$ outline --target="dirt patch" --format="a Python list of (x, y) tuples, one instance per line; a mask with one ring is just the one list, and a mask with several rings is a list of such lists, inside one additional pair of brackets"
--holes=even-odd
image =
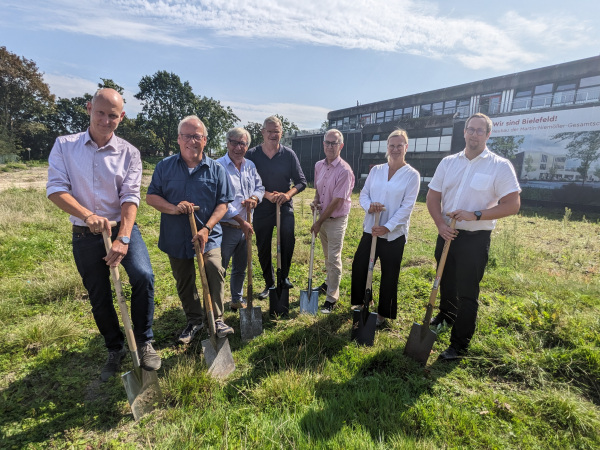
[[(10, 172), (0, 172), (0, 193), (4, 190), (12, 188), (29, 189), (45, 189), (47, 180), (47, 175), (48, 169), (45, 167), (34, 167), (21, 170), (17, 170)], [(148, 186), (151, 180), (151, 173), (149, 174), (144, 173), (142, 180), (142, 186)]]
[(30, 189), (28, 188), (41, 189), (45, 189), (47, 178), (47, 168), (43, 167), (35, 167), (22, 170), (18, 170), (10, 172), (0, 172), (0, 192), (7, 189), (13, 188)]

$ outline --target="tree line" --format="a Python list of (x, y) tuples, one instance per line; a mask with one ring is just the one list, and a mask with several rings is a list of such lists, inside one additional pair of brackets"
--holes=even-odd
[[(0, 47), (0, 155), (27, 153), (27, 157), (34, 159), (46, 159), (57, 136), (85, 131), (90, 123), (85, 104), (92, 99), (93, 93), (85, 93), (82, 97), (55, 98), (34, 61), (10, 52), (4, 47)], [(196, 95), (188, 81), (182, 81), (178, 75), (167, 71), (157, 71), (154, 75), (143, 76), (138, 84), (139, 91), (134, 96), (142, 103), (142, 110), (135, 118), (125, 117), (119, 126), (117, 134), (137, 147), (145, 156), (165, 156), (178, 151), (177, 140), (177, 124), (183, 117), (194, 114), (201, 118), (206, 126), (209, 134), (206, 149), (208, 155), (219, 156), (225, 152), (224, 136), (227, 130), (236, 125), (240, 120), (230, 107), (211, 97)], [(262, 143), (261, 123), (249, 122), (244, 127), (250, 132), (253, 146)], [(110, 87), (123, 94), (124, 88), (111, 79), (102, 78), (97, 88)], [(282, 120), (284, 134), (300, 130), (295, 124), (282, 116), (276, 115)]]

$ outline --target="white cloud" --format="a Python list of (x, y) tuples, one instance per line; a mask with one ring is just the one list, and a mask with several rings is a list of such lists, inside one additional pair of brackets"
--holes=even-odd
[(364, 0), (351, 2), (347, 0), (304, 0), (300, 2), (293, 0), (157, 0), (56, 0), (50, 4), (34, 1), (11, 5), (27, 12), (26, 16), (40, 27), (109, 38), (117, 38), (175, 46), (202, 48), (231, 45), (231, 38), (251, 40), (259, 44), (280, 45), (296, 43), (419, 55), (430, 58), (455, 60), (470, 69), (494, 68), (504, 70), (530, 64), (560, 50), (567, 50), (587, 45), (599, 35), (593, 26), (571, 16), (537, 10), (529, 18), (510, 10), (498, 17), (467, 15), (457, 13), (453, 16), (442, 13), (436, 2), (409, 0)]

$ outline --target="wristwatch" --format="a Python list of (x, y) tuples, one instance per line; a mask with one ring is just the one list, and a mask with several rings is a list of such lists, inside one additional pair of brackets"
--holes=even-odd
[(252, 199), (256, 201), (258, 203), (259, 200), (257, 196), (256, 195), (252, 195), (251, 197), (250, 195), (250, 199)]
[(127, 236), (119, 236), (115, 239), (122, 241), (121, 242), (126, 245), (130, 244), (130, 238)]
[(474, 211), (475, 217), (476, 215), (476, 220), (479, 221), (481, 219), (482, 213), (481, 211)]
[(210, 234), (212, 231), (211, 227), (209, 227), (209, 226), (205, 224), (204, 227), (205, 228), (208, 230), (208, 234)]

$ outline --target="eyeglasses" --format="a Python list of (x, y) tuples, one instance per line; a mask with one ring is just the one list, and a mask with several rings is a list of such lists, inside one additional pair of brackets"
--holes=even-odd
[(341, 143), (338, 141), (329, 141), (325, 140), (324, 143), (325, 147), (334, 147), (339, 145)]
[(405, 148), (408, 145), (406, 144), (402, 144), (396, 145), (388, 144), (388, 149), (392, 150), (393, 151), (397, 149), (397, 150), (401, 150)]
[(234, 140), (232, 139), (228, 139), (228, 141), (233, 147), (240, 146), (244, 148), (248, 146), (248, 143), (241, 141)]
[(467, 134), (472, 135), (476, 133), (478, 137), (479, 136), (482, 136), (486, 134), (487, 130), (479, 128), (477, 129), (471, 128), (473, 127), (467, 127), (466, 130)]
[(199, 142), (206, 136), (199, 134), (192, 134), (194, 135), (188, 134), (181, 134), (180, 132), (179, 136), (186, 142), (188, 142), (193, 139), (194, 141)]

